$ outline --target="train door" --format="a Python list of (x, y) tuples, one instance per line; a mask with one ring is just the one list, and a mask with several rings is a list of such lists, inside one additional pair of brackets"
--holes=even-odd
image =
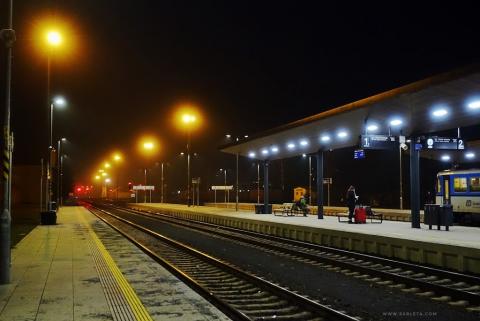
[(449, 204), (451, 203), (450, 196), (450, 176), (444, 175), (443, 178), (443, 192), (444, 190), (443, 197), (443, 204)]

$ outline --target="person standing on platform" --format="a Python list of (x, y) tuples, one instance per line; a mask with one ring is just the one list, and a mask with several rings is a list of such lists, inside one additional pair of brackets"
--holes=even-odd
[(348, 223), (350, 224), (354, 223), (352, 221), (353, 216), (354, 218), (354, 213), (356, 202), (356, 201), (358, 198), (357, 194), (356, 196), (354, 185), (353, 187), (352, 185), (348, 188), (346, 196), (347, 204), (349, 210)]

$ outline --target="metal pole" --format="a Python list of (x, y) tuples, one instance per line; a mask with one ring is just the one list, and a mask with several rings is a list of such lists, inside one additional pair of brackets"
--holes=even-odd
[(317, 153), (317, 183), (316, 181), (317, 189), (317, 215), (318, 219), (323, 219), (323, 151), (319, 150)]
[(410, 166), (410, 192), (411, 214), (411, 224), (412, 228), (420, 228), (420, 196), (419, 187), (420, 183), (419, 174), (419, 150), (416, 149), (416, 137), (411, 137)]
[(62, 154), (60, 157), (60, 205), (64, 206), (63, 205), (63, 158), (64, 158)]
[(403, 192), (402, 179), (403, 181), (402, 175), (403, 177), (402, 170), (402, 149), (400, 145), (399, 146), (399, 196), (400, 210), (403, 210)]
[(269, 167), (269, 162), (270, 161), (266, 160), (264, 162), (264, 214), (270, 214), (269, 211), (268, 204), (269, 206), (269, 179), (268, 175)]
[(260, 204), (260, 162), (258, 162), (257, 165), (257, 204)]
[(312, 185), (312, 170), (311, 159), (311, 155), (309, 155), (309, 186), (309, 205), (311, 205)]
[(144, 203), (147, 203), (147, 199), (146, 195), (147, 193), (146, 189), (147, 183), (147, 168), (145, 168), (144, 173), (144, 189), (145, 187), (144, 192)]
[(165, 202), (164, 201), (164, 164), (162, 161), (161, 166), (161, 203)]
[(330, 206), (330, 183), (328, 183), (327, 186), (327, 206)]
[(57, 145), (57, 183), (56, 190), (57, 196), (56, 194), (57, 209), (60, 205), (60, 163), (61, 145), (61, 140), (58, 140)]
[(214, 198), (215, 208), (217, 205), (217, 199), (216, 194), (217, 196), (216, 190), (215, 188), (214, 193)]
[(197, 187), (197, 206), (199, 206), (200, 200), (200, 177), (198, 178)]
[(193, 203), (192, 201), (193, 205), (192, 203), (193, 207), (195, 204), (195, 191), (196, 191), (195, 187), (195, 183), (192, 183), (192, 197)]
[(1, 38), (4, 42), (7, 49), (6, 71), (5, 88), (5, 116), (3, 128), (4, 145), (3, 148), (3, 208), (0, 220), (0, 284), (5, 284), (10, 283), (10, 267), (11, 257), (10, 246), (11, 224), (12, 220), (11, 213), (11, 197), (12, 193), (11, 186), (12, 169), (11, 164), (13, 150), (12, 141), (10, 134), (10, 99), (12, 83), (12, 51), (15, 40), (15, 32), (13, 29), (13, 0), (10, 0), (9, 4), (8, 19), (8, 28), (1, 30)]
[(239, 201), (239, 177), (238, 173), (239, 169), (239, 155), (237, 152), (236, 157), (236, 203), (235, 210), (238, 211)]
[(43, 177), (44, 173), (43, 171), (44, 167), (43, 163), (43, 159), (42, 157), (40, 162), (41, 164), (40, 187), (40, 203), (39, 210), (42, 211), (43, 209)]
[(226, 205), (227, 201), (227, 190), (226, 185), (227, 175), (227, 171), (225, 168), (224, 173), (224, 202)]
[(190, 143), (191, 137), (190, 130), (188, 130), (187, 137), (187, 206), (190, 206), (191, 202), (190, 201)]
[(11, 190), (11, 161), (13, 150), (12, 141), (10, 135), (10, 114), (11, 92), (12, 57), (12, 48), (15, 41), (15, 33), (13, 29), (13, 0), (9, 0), (8, 24), (8, 28), (1, 30), (1, 37), (4, 42), (7, 49), (6, 72), (5, 114), (4, 123), (4, 144), (3, 167), (4, 192), (3, 201), (3, 210), (0, 219), (0, 284), (9, 284), (11, 276), (10, 272), (11, 252), (10, 248), (11, 244)]

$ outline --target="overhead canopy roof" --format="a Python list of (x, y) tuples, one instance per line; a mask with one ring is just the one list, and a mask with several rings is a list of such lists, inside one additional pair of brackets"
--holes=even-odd
[[(374, 124), (379, 128), (375, 131), (369, 131), (368, 134), (389, 134), (410, 136), (431, 133), (461, 127), (480, 124), (480, 66), (476, 65), (442, 74), (419, 81), (332, 109), (320, 113), (252, 136), (246, 139), (219, 147), (221, 151), (257, 159), (281, 159), (303, 154), (315, 153), (319, 150), (335, 149), (359, 145), (359, 135), (365, 134), (367, 126)], [(400, 120), (402, 124), (395, 126), (391, 123), (392, 120)], [(329, 140), (322, 138), (328, 136)]]

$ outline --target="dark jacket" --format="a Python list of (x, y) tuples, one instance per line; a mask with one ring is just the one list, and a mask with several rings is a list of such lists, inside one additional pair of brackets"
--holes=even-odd
[(351, 190), (347, 192), (347, 206), (350, 207), (355, 207), (356, 200), (355, 195), (355, 194), (354, 190)]

